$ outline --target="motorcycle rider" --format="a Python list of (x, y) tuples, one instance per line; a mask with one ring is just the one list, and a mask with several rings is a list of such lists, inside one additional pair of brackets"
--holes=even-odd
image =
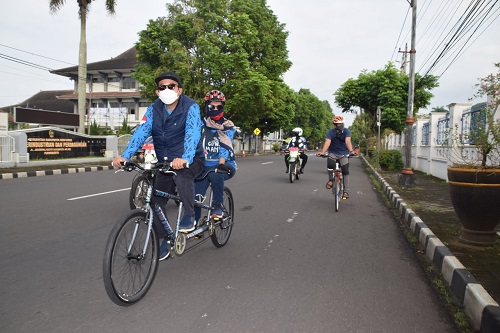
[[(307, 140), (302, 136), (303, 130), (299, 127), (297, 127), (292, 130), (293, 136), (288, 144), (288, 148), (295, 147), (299, 148), (299, 153), (301, 160), (301, 167), (299, 173), (304, 173), (304, 169), (308, 159), (307, 154), (303, 151), (307, 151)], [(285, 154), (286, 174), (289, 170), (288, 154)]]

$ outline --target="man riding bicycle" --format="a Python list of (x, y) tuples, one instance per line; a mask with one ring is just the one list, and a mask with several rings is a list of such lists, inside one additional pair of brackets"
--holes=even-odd
[(334, 159), (328, 158), (327, 161), (327, 166), (329, 179), (325, 186), (327, 189), (331, 189), (333, 185), (333, 171), (335, 167), (335, 160), (339, 158), (343, 177), (344, 188), (343, 199), (349, 198), (349, 160), (348, 158), (349, 154), (355, 154), (352, 147), (350, 130), (344, 127), (344, 121), (343, 117), (339, 115), (334, 117), (333, 120), (334, 127), (327, 132), (324, 145), (321, 152), (316, 154), (317, 156), (321, 156), (328, 152), (329, 156)]
[[(304, 173), (304, 169), (308, 159), (307, 155), (303, 151), (307, 150), (307, 140), (302, 136), (303, 132), (302, 128), (297, 127), (292, 130), (293, 136), (289, 142), (287, 148), (294, 147), (299, 148), (299, 153), (301, 160), (301, 165), (299, 173)], [(289, 171), (289, 163), (288, 154), (285, 154), (286, 173), (290, 172)]]

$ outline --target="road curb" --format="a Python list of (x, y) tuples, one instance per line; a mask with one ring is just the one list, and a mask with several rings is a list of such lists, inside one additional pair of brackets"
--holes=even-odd
[(61, 169), (40, 171), (33, 171), (10, 173), (4, 173), (0, 174), (0, 179), (11, 179), (31, 177), (40, 176), (54, 175), (67, 174), (88, 172), (97, 171), (110, 170), (114, 168), (111, 166), (93, 166), (91, 167), (81, 167)]
[(396, 192), (374, 168), (370, 164), (363, 156), (363, 159), (382, 187), (383, 192), (391, 203), (398, 211), (408, 227), (414, 234), (425, 251), (425, 255), (429, 259), (448, 285), (450, 291), (463, 307), (473, 326), (474, 330), (485, 333), (500, 332), (500, 306), (476, 280), (474, 276), (470, 273), (419, 217), (404, 202)]

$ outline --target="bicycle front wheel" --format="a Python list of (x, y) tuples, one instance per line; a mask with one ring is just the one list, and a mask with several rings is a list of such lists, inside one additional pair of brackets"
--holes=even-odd
[(334, 194), (335, 202), (335, 211), (338, 212), (339, 210), (339, 205), (341, 198), (341, 188), (340, 179), (337, 174), (334, 179), (333, 194)]
[(107, 242), (103, 263), (103, 278), (106, 291), (110, 299), (116, 304), (122, 306), (132, 305), (142, 299), (148, 291), (154, 280), (157, 270), (159, 261), (158, 260), (159, 246), (156, 231), (154, 227), (149, 230), (148, 225), (147, 213), (139, 208), (131, 212), (122, 220), (117, 223), (112, 230)]
[(232, 193), (228, 187), (224, 187), (224, 204), (223, 202), (224, 209), (223, 216), (221, 224), (216, 227), (213, 234), (211, 236), (212, 243), (219, 248), (225, 245), (228, 241), (231, 234), (234, 221), (234, 202)]
[(295, 178), (296, 168), (295, 162), (293, 162), (289, 164), (289, 177), (290, 183), (293, 183)]
[(131, 209), (142, 208), (146, 205), (146, 199), (148, 183), (145, 177), (141, 173), (133, 180), (129, 196), (129, 204)]

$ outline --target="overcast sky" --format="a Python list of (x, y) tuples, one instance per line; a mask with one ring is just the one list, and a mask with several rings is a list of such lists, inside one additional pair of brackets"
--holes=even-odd
[[(395, 65), (399, 67), (403, 55), (397, 51), (410, 44), (411, 12), (408, 0), (268, 0), (267, 4), (289, 32), (288, 42), (289, 58), (294, 63), (284, 77), (286, 83), (293, 89), (307, 88), (321, 100), (328, 100), (336, 113), (341, 112), (334, 102), (333, 94), (348, 78), (356, 78), (363, 69), (370, 71), (381, 69), (390, 61), (398, 61)], [(41, 90), (73, 89), (73, 84), (69, 79), (51, 74), (47, 71), (20, 64), (18, 60), (53, 69), (63, 68), (77, 64), (80, 32), (76, 1), (67, 1), (57, 14), (50, 14), (48, 1), (34, 0), (1, 1), (0, 11), (0, 107), (22, 102)], [(500, 62), (500, 4), (497, 3), (480, 25), (480, 15), (467, 26), (469, 32), (457, 36), (456, 46), (450, 50), (430, 73), (441, 77), (439, 88), (433, 90), (434, 97), (428, 110), (419, 110), (422, 114), (435, 107), (457, 102), (466, 102), (474, 95), (477, 79), (495, 71), (493, 63)], [(149, 20), (166, 15), (166, 0), (117, 0), (116, 16), (107, 15), (104, 6), (104, 0), (93, 0), (87, 25), (88, 63), (105, 60), (116, 56), (133, 46), (138, 39), (138, 32), (145, 29)], [(454, 26), (465, 12), (472, 0), (418, 0), (417, 14), (418, 20), (416, 36), (416, 70), (423, 75), (438, 57), (443, 45), (452, 41)], [(345, 115), (348, 125), (354, 120), (354, 115)]]

